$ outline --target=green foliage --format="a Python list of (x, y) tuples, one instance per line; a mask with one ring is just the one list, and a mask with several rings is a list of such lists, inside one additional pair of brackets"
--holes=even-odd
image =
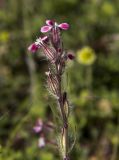
[[(40, 28), (44, 23), (46, 19), (55, 19), (59, 22), (68, 22), (71, 27), (69, 31), (63, 33), (63, 38), (65, 42), (65, 48), (73, 51), (75, 54), (86, 46), (88, 46), (93, 49), (96, 55), (96, 61), (87, 66), (82, 64), (77, 59), (77, 55), (74, 62), (68, 62), (67, 74), (67, 79), (65, 83), (68, 82), (69, 97), (71, 104), (71, 111), (72, 117), (69, 121), (71, 127), (74, 131), (71, 135), (72, 138), (71, 145), (76, 138), (76, 144), (71, 155), (71, 159), (80, 160), (117, 160), (119, 156), (119, 137), (118, 139), (119, 131), (119, 67), (119, 26), (118, 22), (119, 12), (119, 4), (117, 0), (113, 1), (109, 0), (104, 1), (100, 0), (80, 1), (82, 0), (17, 0), (3, 1), (0, 1), (0, 160), (54, 160), (58, 160), (59, 157), (55, 148), (50, 145), (43, 149), (39, 149), (37, 146), (37, 142), (38, 138), (32, 131), (33, 126), (37, 118), (42, 118), (45, 120), (53, 120), (51, 112), (52, 109), (55, 115), (56, 109), (54, 109), (55, 105), (49, 96), (47, 92), (44, 73), (47, 67), (47, 63), (41, 55), (40, 53), (29, 55), (27, 48), (34, 38), (41, 35), (39, 32)], [(55, 117), (54, 120), (59, 122), (58, 117)], [(52, 135), (53, 140), (55, 139), (56, 135)], [(76, 128), (77, 136), (75, 133), (75, 127)], [(51, 110), (48, 107), (52, 105)]]

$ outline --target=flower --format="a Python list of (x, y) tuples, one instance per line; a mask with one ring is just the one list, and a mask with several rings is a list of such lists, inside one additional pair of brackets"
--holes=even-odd
[(42, 37), (44, 38), (38, 37), (40, 38), (36, 39), (36, 42), (31, 44), (28, 48), (28, 50), (34, 53), (35, 52), (40, 48), (42, 47), (44, 41), (45, 42), (46, 42), (48, 38), (47, 36)]
[(44, 33), (49, 31), (53, 28), (58, 28), (62, 30), (68, 30), (69, 28), (69, 24), (68, 23), (64, 23), (58, 24), (55, 22), (51, 20), (46, 20), (46, 24), (48, 24), (42, 27), (41, 28), (41, 32)]
[(77, 61), (82, 64), (86, 65), (90, 65), (93, 64), (96, 59), (96, 57), (95, 53), (93, 49), (87, 46), (88, 47), (85, 47), (77, 52)]
[(101, 8), (101, 10), (103, 14), (103, 15), (110, 16), (114, 16), (116, 12), (115, 13), (115, 9), (112, 3), (110, 2), (104, 2)]
[(50, 47), (47, 45), (48, 39), (48, 37), (47, 36), (41, 37), (43, 38), (39, 37), (38, 39), (36, 39), (35, 43), (31, 44), (28, 48), (28, 50), (34, 53), (35, 52), (39, 49), (42, 48), (45, 55), (51, 62), (55, 62), (55, 61), (57, 58), (56, 50), (52, 47)]
[(118, 145), (119, 143), (119, 139), (118, 135), (113, 135), (111, 138), (111, 140), (114, 145)]
[(8, 41), (10, 37), (10, 35), (8, 31), (3, 31), (1, 32), (0, 33), (0, 42), (4, 42), (3, 43)]
[(51, 41), (53, 45), (56, 50), (60, 47), (61, 43), (60, 40), (61, 42), (60, 34), (60, 30), (67, 30), (69, 28), (69, 24), (68, 23), (64, 23), (58, 24), (57, 22), (50, 20), (46, 20), (46, 25), (42, 27), (41, 28), (41, 32), (44, 33), (51, 31), (53, 33), (49, 36), (51, 37)]
[(43, 129), (43, 123), (42, 119), (38, 119), (35, 126), (34, 125), (33, 130), (36, 132), (34, 133), (38, 133), (42, 131)]
[(38, 147), (42, 148), (43, 147), (46, 145), (44, 136), (41, 136), (38, 140)]
[(28, 47), (28, 50), (32, 52), (33, 53), (34, 53), (38, 50), (38, 46), (34, 43), (32, 44)]

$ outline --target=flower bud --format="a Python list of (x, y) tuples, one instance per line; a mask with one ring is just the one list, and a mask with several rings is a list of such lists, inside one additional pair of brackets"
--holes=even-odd
[(67, 98), (67, 93), (65, 91), (63, 94), (63, 103), (64, 111), (67, 118), (69, 115), (69, 104)]
[(53, 92), (53, 95), (57, 96), (58, 94), (58, 81), (55, 75), (51, 74), (51, 73), (50, 69), (47, 73), (46, 71), (47, 78), (47, 82), (49, 89), (51, 92), (52, 94)]

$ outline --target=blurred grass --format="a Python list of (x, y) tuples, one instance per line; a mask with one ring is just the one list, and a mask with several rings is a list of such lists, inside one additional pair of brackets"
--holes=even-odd
[[(0, 160), (15, 160), (30, 159), (35, 160), (39, 159), (44, 160), (58, 160), (59, 157), (56, 149), (50, 145), (43, 149), (39, 149), (37, 146), (38, 137), (32, 132), (32, 128), (37, 118), (42, 118), (49, 121), (53, 119), (49, 106), (55, 102), (48, 103), (52, 101), (47, 92), (45, 84), (45, 77), (44, 73), (47, 69), (47, 63), (39, 53), (30, 56), (26, 49), (29, 45), (36, 37), (42, 35), (39, 31), (41, 26), (44, 24), (46, 19), (54, 19), (59, 22), (68, 22), (71, 27), (69, 31), (63, 33), (63, 37), (65, 44), (65, 48), (73, 51), (76, 56), (75, 62), (68, 62), (67, 75), (66, 75), (68, 83), (69, 98), (71, 102), (71, 112), (72, 116), (70, 120), (70, 124), (72, 128), (76, 125), (77, 131), (77, 138), (75, 147), (71, 155), (72, 159), (79, 160), (118, 160), (119, 154), (119, 80), (119, 64), (118, 60), (119, 56), (119, 21), (119, 4), (117, 0), (113, 1), (107, 0), (104, 1), (100, 0), (81, 1), (81, 0), (24, 0), (13, 0), (7, 1), (1, 0), (0, 3)], [(96, 61), (89, 65), (81, 64), (77, 58), (77, 52), (81, 50), (87, 46), (93, 49), (96, 55)], [(71, 135), (73, 140), (74, 135), (74, 131)]]

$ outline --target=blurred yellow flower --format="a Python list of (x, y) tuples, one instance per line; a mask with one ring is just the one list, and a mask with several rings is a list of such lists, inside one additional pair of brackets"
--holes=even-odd
[(111, 142), (115, 145), (119, 144), (119, 139), (118, 135), (114, 135), (111, 140), (113, 141)]
[(3, 32), (0, 32), (0, 41), (3, 42), (7, 42), (9, 39), (9, 32), (5, 31), (1, 31)]
[(104, 2), (104, 4), (102, 6), (102, 12), (107, 15), (110, 16), (114, 15), (115, 13), (115, 9), (112, 3), (108, 2)]
[(77, 61), (82, 64), (87, 65), (89, 65), (93, 64), (96, 59), (96, 55), (93, 49), (87, 46), (87, 47), (82, 48), (82, 49), (77, 51)]

